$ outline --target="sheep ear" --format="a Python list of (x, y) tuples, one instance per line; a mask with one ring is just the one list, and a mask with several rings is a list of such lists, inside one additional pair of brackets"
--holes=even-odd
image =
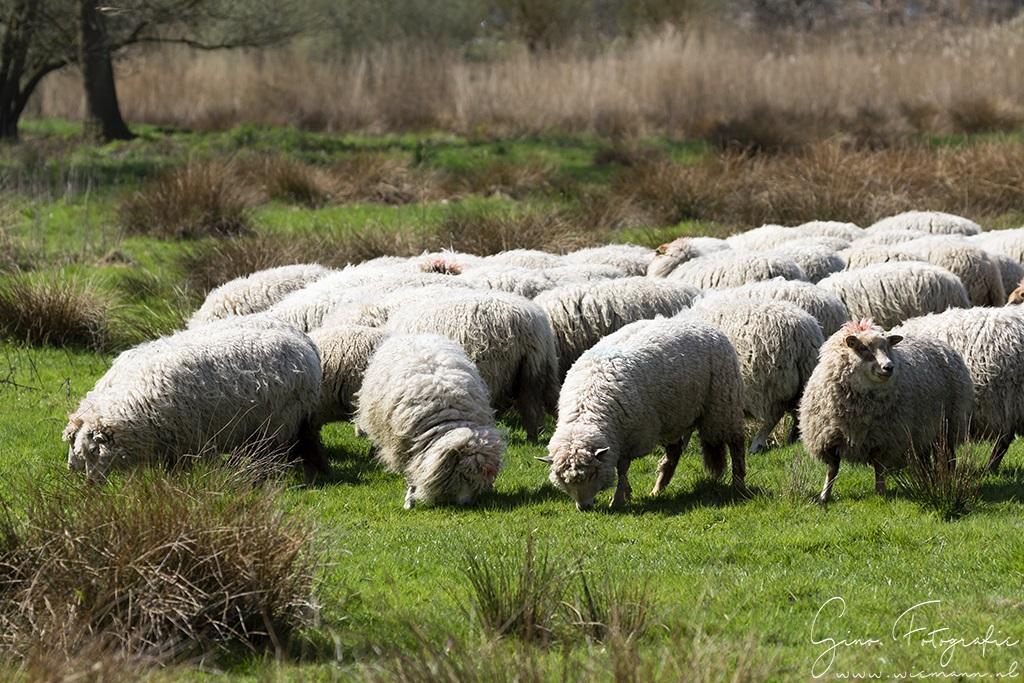
[(599, 457), (610, 450), (609, 447), (604, 447), (602, 448), (597, 449), (593, 452), (595, 457)]
[(890, 347), (895, 346), (903, 341), (904, 337), (900, 335), (896, 335), (894, 334), (887, 337), (888, 344), (889, 342)]
[(547, 464), (553, 464), (553, 459), (551, 455), (540, 457), (542, 456), (535, 456), (536, 460), (543, 462)]
[(83, 420), (79, 418), (74, 418), (69, 421), (62, 434), (62, 440), (66, 442), (71, 442), (83, 424)]
[(859, 351), (864, 348), (863, 344), (857, 336), (853, 335), (848, 335), (845, 339), (845, 344), (850, 348), (856, 351)]

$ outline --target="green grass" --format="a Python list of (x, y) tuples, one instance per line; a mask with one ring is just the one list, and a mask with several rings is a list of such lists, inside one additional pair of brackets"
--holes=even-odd
[[(903, 496), (875, 496), (871, 471), (844, 466), (828, 509), (809, 502), (825, 474), (818, 464), (798, 460), (799, 447), (781, 448), (747, 461), (752, 497), (744, 498), (705, 478), (693, 443), (667, 493), (658, 500), (648, 497), (658, 453), (635, 463), (631, 475), (636, 497), (628, 511), (581, 513), (546, 481), (546, 468), (535, 460), (544, 447), (525, 443), (521, 430), (510, 429), (510, 449), (495, 492), (474, 509), (423, 508), (403, 511), (403, 481), (373, 463), (367, 442), (355, 437), (350, 425), (334, 424), (322, 432), (334, 468), (330, 479), (315, 488), (291, 488), (280, 504), (315, 521), (327, 559), (318, 596), (324, 607), (322, 623), (310, 635), (306, 655), (286, 664), (251, 655), (228, 664), (230, 676), (242, 680), (361, 679), (396, 647), (417, 648), (417, 635), (441, 649), (449, 638), (470, 648), (481, 639), (479, 627), (466, 618), (467, 592), (461, 562), (468, 551), (484, 557), (521, 550), (531, 535), (572, 567), (580, 560), (596, 576), (650, 584), (652, 628), (640, 639), (640, 651), (654, 657), (704, 633), (723, 652), (737, 654), (748, 641), (756, 658), (769, 664), (773, 680), (807, 680), (824, 644), (813, 644), (811, 625), (821, 605), (837, 595), (846, 599), (846, 614), (826, 610), (816, 637), (883, 639), (881, 646), (841, 648), (832, 671), (1001, 671), (1021, 657), (1020, 647), (958, 648), (948, 668), (939, 666), (941, 649), (890, 636), (893, 623), (903, 611), (925, 601), (938, 600), (915, 625), (949, 628), (948, 637), (981, 637), (991, 624), (998, 636), (1024, 636), (1024, 503), (1024, 446), (1015, 443), (1000, 474), (983, 481), (980, 504), (964, 518), (950, 523)], [(615, 170), (592, 163), (603, 142), (593, 139), (468, 140), (451, 136), (338, 136), (246, 127), (202, 136), (139, 127), (140, 141), (94, 148), (77, 146), (75, 125), (62, 122), (26, 122), (25, 135), (68, 150), (40, 161), (40, 168), (75, 167), (92, 180), (67, 192), (22, 192), (9, 232), (33, 253), (38, 271), (59, 268), (91, 277), (118, 299), (119, 312), (153, 318), (183, 275), (177, 260), (186, 246), (145, 237), (121, 237), (115, 203), (143, 177), (191, 155), (214, 155), (252, 148), (285, 152), (314, 163), (369, 149), (414, 156), (421, 147), (425, 165), (468, 173), (496, 158), (541, 159), (582, 184), (604, 184)], [(65, 349), (25, 347), (0, 341), (0, 497), (9, 498), (26, 482), (58, 476), (65, 468), (66, 448), (59, 438), (68, 414), (110, 365), (114, 355)], [(367, 204), (331, 206), (313, 210), (273, 202), (253, 209), (258, 231), (286, 234), (343, 233), (372, 223), (381, 229), (422, 228), (441, 220), (453, 205), (437, 202), (396, 207)], [(578, 643), (533, 654), (556, 671), (615, 656), (604, 645)], [(544, 210), (570, 205), (573, 198), (545, 195), (517, 201), (469, 196), (460, 202), (478, 210)], [(681, 235), (713, 231), (714, 225), (690, 224), (625, 229), (608, 238), (655, 245)], [(666, 154), (683, 162), (708, 152), (702, 146), (654, 140)], [(129, 297), (117, 283), (144, 272), (155, 290)], [(0, 168), (16, 163), (18, 151), (0, 152)], [(204, 679), (197, 670), (184, 669), (173, 675)], [(122, 263), (99, 260), (112, 251), (124, 258)], [(516, 645), (499, 646), (507, 657)]]

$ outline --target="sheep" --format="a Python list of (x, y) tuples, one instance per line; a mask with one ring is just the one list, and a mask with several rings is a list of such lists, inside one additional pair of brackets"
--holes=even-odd
[(476, 288), (498, 290), (515, 294), (531, 299), (544, 292), (559, 286), (558, 279), (550, 276), (545, 270), (530, 269), (512, 266), (474, 267), (468, 269), (461, 275), (461, 279)]
[(1003, 230), (996, 230), (975, 235), (967, 238), (968, 242), (984, 249), (990, 253), (999, 254), (1011, 258), (1020, 264), (1024, 264), (1024, 228)]
[(951, 457), (956, 447), (966, 436), (967, 422), (972, 404), (972, 380), (963, 360), (949, 345), (935, 339), (888, 334), (869, 319), (848, 323), (822, 345), (819, 362), (807, 384), (798, 410), (803, 441), (808, 451), (828, 467), (819, 502), (828, 503), (841, 460), (873, 465), (876, 491), (884, 494), (886, 471), (906, 465), (908, 454), (928, 460), (937, 450), (942, 456)]
[(627, 276), (622, 270), (609, 265), (591, 264), (574, 264), (548, 268), (540, 270), (544, 275), (561, 285), (621, 278)]
[(1020, 352), (1024, 345), (1024, 315), (1014, 309), (1000, 308), (958, 309), (911, 319), (894, 329), (893, 333), (908, 337), (937, 339), (950, 345), (963, 359), (973, 380), (974, 402), (970, 425), (971, 434), (976, 438), (995, 441), (988, 467), (993, 471), (997, 470), (1015, 436), (1024, 432), (1024, 362)]
[(665, 277), (681, 264), (699, 257), (717, 252), (731, 249), (725, 241), (712, 238), (688, 237), (681, 237), (671, 242), (660, 245), (655, 252), (655, 256), (648, 265), (646, 275), (650, 277)]
[(734, 251), (718, 252), (683, 263), (669, 273), (669, 278), (687, 283), (702, 289), (716, 289), (734, 287), (754, 281), (769, 280), (778, 277), (796, 280), (807, 280), (806, 275), (797, 263), (791, 260), (754, 252)]
[(684, 283), (644, 277), (633, 277), (585, 285), (575, 285), (551, 290), (539, 296), (535, 301), (550, 319), (556, 338), (560, 380), (564, 378), (569, 368), (581, 354), (604, 337), (627, 324), (659, 315), (672, 316), (690, 304), (701, 291)]
[(667, 451), (659, 466), (653, 495), (659, 494), (670, 483), (680, 456), (695, 429), (699, 431), (705, 467), (717, 478), (724, 474), (726, 445), (731, 453), (733, 486), (744, 487), (745, 457), (743, 448), (742, 381), (735, 352), (723, 333), (692, 316), (633, 322), (606, 337), (579, 358), (566, 376), (559, 403), (557, 428), (549, 443), (547, 456), (540, 459), (550, 465), (549, 480), (573, 498), (579, 511), (592, 508), (596, 494), (618, 480), (612, 506), (625, 504), (632, 494), (627, 471), (632, 460), (646, 454), (661, 443)]
[(550, 268), (557, 267), (563, 264), (560, 256), (539, 250), (519, 249), (513, 249), (484, 257), (483, 261), (487, 264), (500, 264), (528, 268)]
[(322, 327), (310, 333), (310, 338), (319, 351), (323, 378), (318, 416), (319, 424), (350, 419), (355, 411), (355, 397), (362, 383), (363, 377), (371, 356), (387, 335), (383, 329), (368, 326), (339, 324)]
[[(888, 246), (901, 243), (927, 236), (931, 233), (915, 230), (891, 230), (868, 234), (868, 233), (854, 241), (853, 246), (856, 247), (881, 246)], [(952, 234), (948, 237), (955, 237)]]
[(902, 244), (890, 245), (863, 245), (859, 243), (844, 251), (842, 255), (846, 263), (845, 270), (855, 270), (882, 263), (901, 262), (927, 262), (923, 256), (911, 253), (902, 249)]
[(496, 427), (488, 390), (476, 367), (459, 345), (438, 335), (392, 335), (381, 344), (371, 358), (358, 396), (357, 426), (377, 448), (377, 457), (389, 470), (404, 475), (407, 485), (404, 507), (409, 510), (419, 501), (469, 505), (482, 493), (491, 489), (502, 464), (504, 442)]
[(621, 270), (628, 276), (644, 275), (655, 254), (654, 250), (647, 247), (628, 244), (613, 244), (604, 246), (588, 248), (569, 253), (562, 257), (562, 262), (569, 265), (584, 264), (610, 265)]
[(818, 351), (824, 340), (820, 327), (816, 319), (795, 304), (779, 301), (756, 301), (723, 295), (701, 298), (694, 306), (693, 312), (723, 332), (733, 346), (739, 359), (744, 388), (744, 412), (759, 421), (760, 428), (750, 445), (749, 452), (757, 453), (764, 449), (775, 427), (787, 412), (793, 416), (794, 424), (790, 434), (790, 444), (797, 440), (796, 411), (802, 391), (816, 364)]
[(851, 247), (853, 242), (842, 238), (826, 236), (814, 236), (810, 237), (803, 237), (789, 241), (780, 246), (787, 247), (794, 246), (812, 246), (825, 247), (835, 252), (840, 252)]
[[(1021, 281), (1024, 280), (1024, 267), (1016, 261), (1009, 257), (991, 252), (988, 252), (989, 258), (993, 260), (999, 269), (1001, 279), (1003, 283), (1004, 291), (1010, 293), (1017, 289)], [(1012, 299), (1012, 294), (1007, 295)]]
[(215, 320), (260, 312), (275, 304), (289, 294), (325, 277), (335, 271), (317, 264), (297, 264), (267, 269), (255, 272), (247, 276), (234, 279), (210, 291), (201, 307), (193, 314), (187, 324), (190, 329)]
[(909, 262), (875, 264), (861, 269), (833, 274), (819, 282), (817, 286), (833, 293), (842, 301), (853, 318), (872, 318), (880, 325), (891, 327), (907, 319), (956, 307), (965, 308), (970, 307), (970, 301), (965, 288), (958, 278), (944, 269), (927, 263)]
[(62, 438), (69, 443), (68, 466), (71, 471), (84, 471), (90, 480), (103, 481), (111, 470), (147, 461), (173, 462), (185, 453), (219, 453), (254, 443), (288, 450), (304, 464), (308, 478), (328, 468), (319, 444), (315, 419), (321, 386), (321, 365), (317, 350), (308, 337), (292, 327), (263, 316), (246, 316), (214, 322), (150, 341), (120, 354), (69, 418)]
[(733, 250), (750, 251), (758, 251), (770, 249), (801, 236), (794, 229), (774, 224), (765, 224), (765, 225), (732, 235), (726, 238), (727, 243)]
[(826, 339), (850, 319), (849, 313), (842, 301), (832, 293), (806, 281), (775, 279), (751, 283), (735, 288), (715, 291), (704, 295), (708, 297), (720, 295), (740, 299), (749, 299), (757, 301), (769, 301), (776, 300), (790, 302), (800, 307), (816, 319)]
[(855, 224), (846, 222), (834, 221), (810, 221), (799, 225), (796, 229), (802, 237), (819, 237), (836, 238), (850, 242), (857, 240), (864, 235), (864, 230)]
[(966, 236), (979, 234), (983, 231), (978, 224), (966, 218), (948, 213), (932, 211), (909, 211), (881, 219), (866, 229), (869, 234), (892, 231), (914, 230), (932, 234), (957, 234)]
[(554, 413), (557, 407), (559, 385), (558, 360), (555, 337), (548, 317), (538, 305), (522, 297), (502, 292), (487, 291), (483, 292), (467, 292), (447, 298), (422, 298), (393, 310), (384, 327), (387, 332), (395, 334), (436, 333), (458, 342), (475, 363), (488, 387), (496, 409), (501, 412), (514, 405), (520, 415), (528, 438), (535, 441), (544, 424), (545, 411)]
[(1014, 306), (1024, 304), (1024, 278), (1018, 285), (1008, 296), (1007, 305)]
[(800, 244), (796, 242), (789, 242), (770, 250), (766, 254), (774, 257), (792, 261), (802, 269), (808, 281), (815, 283), (833, 273), (843, 270), (846, 264), (844, 260), (836, 251), (825, 246), (810, 244)]

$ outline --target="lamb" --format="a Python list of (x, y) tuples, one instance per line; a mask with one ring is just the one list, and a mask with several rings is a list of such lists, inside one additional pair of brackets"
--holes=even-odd
[(390, 470), (404, 475), (407, 485), (405, 508), (410, 509), (419, 501), (465, 505), (472, 504), (479, 495), (491, 489), (502, 464), (503, 440), (496, 427), (489, 393), (474, 364), (457, 344), (438, 335), (395, 335), (385, 340), (370, 359), (358, 397), (357, 427), (365, 433), (377, 448), (377, 458)]
[(704, 296), (719, 296), (760, 301), (786, 301), (797, 305), (815, 318), (820, 326), (824, 339), (831, 335), (850, 319), (849, 313), (842, 301), (832, 293), (807, 282), (777, 278), (772, 280), (751, 283), (735, 288), (715, 291)]
[(974, 405), (970, 425), (972, 435), (976, 438), (995, 441), (988, 467), (993, 471), (997, 470), (1015, 436), (1024, 432), (1024, 362), (1020, 352), (1024, 345), (1024, 316), (1018, 310), (1003, 308), (973, 308), (951, 310), (908, 320), (892, 332), (906, 337), (937, 339), (950, 345), (963, 359), (970, 373), (974, 388)]
[(671, 242), (660, 245), (655, 252), (655, 256), (649, 264), (645, 274), (651, 277), (665, 277), (681, 264), (712, 253), (732, 249), (725, 241), (712, 238), (690, 237), (681, 237)]
[(544, 251), (524, 249), (514, 249), (487, 256), (482, 260), (488, 264), (498, 264), (537, 269), (558, 267), (562, 264), (561, 257)]
[(990, 253), (999, 254), (1011, 258), (1020, 264), (1024, 264), (1024, 228), (1015, 228), (1017, 229), (997, 230), (983, 233), (969, 237), (967, 241), (986, 250)]
[(745, 455), (743, 450), (742, 381), (735, 352), (723, 333), (692, 316), (634, 322), (609, 335), (581, 356), (568, 372), (560, 397), (557, 426), (543, 461), (550, 464), (550, 481), (574, 499), (578, 510), (590, 509), (598, 492), (611, 486), (619, 477), (612, 506), (624, 504), (632, 495), (627, 473), (632, 460), (651, 452), (659, 443), (666, 446), (666, 456), (660, 461), (654, 495), (666, 488), (694, 429), (699, 431), (705, 467), (717, 478), (724, 474), (726, 445), (731, 453), (733, 486), (744, 487)]
[(795, 280), (808, 280), (806, 275), (795, 261), (765, 254), (732, 250), (719, 252), (686, 262), (671, 271), (669, 278), (693, 285), (703, 290), (735, 287), (750, 282), (768, 280), (778, 277)]
[(562, 262), (569, 265), (584, 264), (610, 265), (621, 270), (628, 276), (644, 275), (655, 254), (654, 250), (646, 247), (628, 244), (613, 244), (604, 246), (588, 248), (569, 253), (562, 257)]
[(558, 365), (555, 337), (548, 317), (538, 305), (522, 297), (502, 292), (468, 292), (448, 298), (424, 298), (394, 309), (383, 329), (394, 334), (437, 333), (460, 344), (470, 359), (475, 362), (488, 388), (496, 409), (500, 412), (514, 406), (520, 414), (528, 438), (535, 441), (544, 424), (545, 411), (554, 413), (557, 408), (559, 386)]
[(926, 337), (902, 337), (897, 334), (888, 334), (868, 319), (849, 323), (825, 342), (821, 350), (819, 363), (808, 381), (799, 409), (802, 437), (809, 452), (828, 466), (819, 501), (827, 503), (842, 460), (873, 465), (877, 492), (884, 493), (886, 471), (905, 466), (909, 455), (929, 459), (936, 453), (949, 458), (966, 436), (968, 418), (972, 404), (972, 380), (962, 358), (946, 343)]
[(325, 277), (335, 271), (316, 264), (301, 264), (284, 266), (262, 270), (230, 281), (210, 291), (201, 307), (196, 311), (188, 322), (188, 327), (192, 328), (212, 321), (234, 316), (239, 316), (263, 311), (275, 304), (289, 294)]
[(787, 412), (795, 419), (789, 442), (795, 442), (798, 436), (796, 412), (801, 394), (817, 362), (818, 351), (824, 340), (820, 327), (815, 318), (794, 304), (780, 301), (759, 302), (725, 295), (717, 295), (699, 299), (692, 311), (723, 332), (732, 344), (740, 361), (740, 370), (744, 388), (744, 412), (760, 422), (760, 428), (750, 445), (749, 452), (757, 453), (764, 449), (775, 427)]
[(765, 254), (794, 262), (802, 269), (808, 281), (815, 283), (835, 272), (839, 272), (845, 268), (846, 262), (836, 251), (825, 246), (810, 244), (803, 244), (796, 242), (790, 242), (770, 250)]
[(588, 349), (604, 337), (618, 329), (637, 320), (654, 318), (659, 315), (671, 316), (688, 306), (700, 292), (694, 287), (683, 283), (660, 279), (641, 277), (633, 277), (585, 285), (575, 285), (551, 290), (539, 296), (535, 301), (550, 319), (556, 338), (560, 380), (564, 377), (573, 363)]
[(149, 461), (173, 462), (184, 454), (220, 453), (253, 443), (288, 450), (304, 463), (308, 478), (328, 467), (320, 448), (315, 419), (321, 384), (321, 362), (314, 343), (295, 328), (259, 315), (218, 321), (151, 341), (120, 354), (71, 415), (62, 437), (69, 443), (68, 466), (72, 471), (84, 471), (90, 480), (103, 481), (111, 470)]
[(382, 329), (368, 326), (339, 324), (321, 327), (308, 335), (319, 351), (323, 378), (318, 416), (318, 423), (322, 425), (329, 422), (350, 419), (355, 411), (355, 397), (362, 384), (363, 376), (371, 356), (388, 334)]
[(878, 221), (865, 230), (870, 234), (892, 231), (903, 231), (908, 230), (925, 232), (931, 234), (943, 234), (976, 235), (982, 232), (980, 225), (966, 218), (948, 213), (932, 211), (908, 211), (885, 218)]
[(861, 269), (833, 274), (819, 282), (818, 286), (836, 295), (844, 304), (853, 318), (872, 318), (880, 325), (891, 327), (907, 319), (956, 307), (965, 308), (970, 307), (970, 301), (964, 286), (957, 277), (944, 269), (930, 264), (914, 262), (879, 263)]

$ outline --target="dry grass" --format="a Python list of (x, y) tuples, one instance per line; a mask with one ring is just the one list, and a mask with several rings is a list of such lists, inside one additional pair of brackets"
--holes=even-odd
[(438, 227), (436, 241), (438, 246), (480, 255), (486, 255), (517, 248), (536, 249), (558, 253), (562, 253), (598, 244), (602, 237), (600, 224), (590, 223), (583, 213), (574, 210), (488, 211), (455, 207), (447, 214)]
[(129, 234), (139, 234), (171, 239), (213, 236), (221, 237), (244, 234), (250, 231), (249, 208), (256, 200), (247, 184), (238, 182), (240, 173), (233, 163), (214, 161), (190, 161), (149, 180), (119, 206), (121, 224)]
[(242, 179), (253, 183), (262, 189), (268, 199), (303, 205), (315, 208), (328, 203), (332, 198), (331, 180), (320, 168), (281, 156), (274, 156), (251, 161), (242, 171)]
[(439, 185), (439, 179), (435, 174), (420, 168), (413, 167), (407, 160), (394, 156), (364, 153), (341, 160), (332, 165), (329, 171), (335, 199), (340, 202), (367, 202), (397, 205), (443, 198), (444, 194)]
[[(1012, 109), (1024, 105), (1024, 73), (1009, 56), (1024, 48), (1024, 35), (1015, 24), (984, 26), (934, 26), (919, 21), (915, 27), (850, 31), (826, 36), (746, 33), (736, 28), (700, 26), (691, 31), (667, 31), (631, 41), (617, 41), (596, 52), (592, 44), (537, 54), (505, 49), (503, 59), (470, 61), (458, 50), (428, 45), (401, 44), (370, 48), (342, 59), (319, 61), (297, 48), (267, 52), (197, 53), (168, 49), (135, 56), (118, 71), (122, 105), (128, 120), (199, 128), (222, 128), (248, 122), (329, 130), (378, 132), (435, 129), (503, 135), (557, 131), (594, 132), (605, 135), (664, 134), (677, 137), (736, 130), (739, 121), (754, 123), (754, 113), (768, 111), (789, 116), (819, 122), (857, 117), (859, 112), (874, 112), (876, 118), (937, 133), (954, 131), (980, 120), (976, 114), (964, 118), (965, 104), (1002, 97)], [(46, 79), (36, 104), (38, 115), (82, 118), (81, 80), (69, 71)]]
[(282, 656), (293, 632), (308, 621), (317, 558), (308, 524), (284, 515), (275, 501), (281, 487), (258, 476), (264, 469), (254, 461), (195, 469), (187, 473), (142, 472), (127, 479), (123, 485), (98, 487), (68, 478), (46, 486), (24, 486), (16, 513), (9, 508), (0, 536), (0, 646), (26, 660), (29, 666), (60, 669), (66, 661), (102, 652), (101, 662), (119, 658), (168, 662), (199, 655), (209, 659), (219, 651), (270, 649)]
[(531, 194), (538, 194), (550, 191), (558, 181), (556, 167), (551, 163), (542, 159), (533, 159), (517, 160), (499, 158), (481, 166), (473, 166), (460, 173), (453, 173), (447, 184), (454, 194), (470, 193), (488, 196), (494, 195), (520, 199)]
[(12, 274), (0, 280), (0, 337), (34, 345), (68, 346), (101, 349), (109, 347), (112, 342), (110, 303), (94, 283), (59, 271), (33, 276), (22, 274)]
[(924, 508), (933, 511), (947, 521), (958, 519), (970, 513), (981, 500), (980, 487), (988, 471), (983, 465), (986, 461), (986, 455), (982, 447), (973, 444), (959, 449), (958, 457), (951, 458), (938, 454), (930, 460), (911, 453), (906, 469), (896, 474), (895, 481), (898, 490), (919, 503)]

